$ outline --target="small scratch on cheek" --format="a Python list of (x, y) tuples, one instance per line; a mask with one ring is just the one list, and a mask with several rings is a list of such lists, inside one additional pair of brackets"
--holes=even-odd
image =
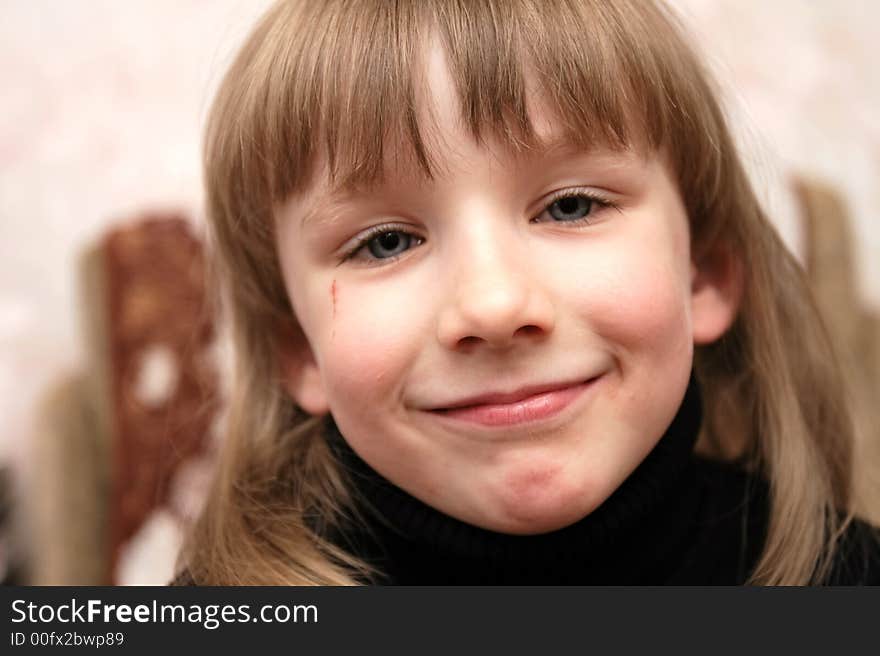
[(330, 292), (331, 292), (332, 306), (332, 317), (334, 321), (333, 329), (331, 339), (335, 337), (335, 322), (337, 306), (337, 282), (335, 278), (332, 282)]

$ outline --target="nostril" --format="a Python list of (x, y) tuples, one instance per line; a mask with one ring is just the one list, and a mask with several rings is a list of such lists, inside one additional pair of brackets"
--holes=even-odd
[(540, 335), (543, 331), (540, 327), (533, 325), (527, 325), (518, 329), (515, 333), (516, 336), (521, 334), (525, 336)]
[(465, 348), (472, 347), (481, 343), (486, 343), (491, 346), (505, 348), (513, 345), (516, 339), (522, 337), (540, 336), (545, 332), (544, 329), (534, 325), (527, 325), (519, 328), (512, 334), (508, 334), (505, 338), (499, 335), (493, 336), (481, 336), (471, 335), (463, 337), (458, 340), (458, 346)]

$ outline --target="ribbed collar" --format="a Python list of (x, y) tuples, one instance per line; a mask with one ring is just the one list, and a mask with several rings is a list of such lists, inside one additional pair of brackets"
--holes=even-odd
[(703, 414), (698, 384), (692, 376), (681, 406), (661, 440), (627, 480), (594, 512), (572, 525), (553, 532), (532, 536), (518, 536), (489, 531), (463, 522), (439, 512), (394, 485), (371, 468), (347, 444), (330, 416), (326, 423), (328, 441), (350, 477), (356, 497), (360, 499), (367, 525), (353, 524), (335, 538), (338, 544), (385, 571), (387, 583), (446, 584), (501, 584), (661, 582), (676, 565), (674, 559), (691, 532), (700, 501), (694, 496), (688, 471)]

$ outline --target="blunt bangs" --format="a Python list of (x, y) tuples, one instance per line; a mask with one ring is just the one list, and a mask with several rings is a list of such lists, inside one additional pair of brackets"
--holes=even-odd
[(520, 153), (540, 145), (528, 108), (537, 101), (554, 116), (563, 139), (586, 148), (598, 142), (620, 149), (642, 141), (652, 148), (667, 147), (683, 190), (698, 188), (702, 197), (684, 198), (690, 214), (701, 214), (719, 177), (718, 149), (711, 136), (718, 133), (720, 114), (674, 19), (648, 0), (619, 1), (569, 0), (458, 2), (427, 0), (364, 0), (359, 2), (302, 0), (278, 4), (265, 17), (233, 66), (219, 92), (205, 150), (209, 190), (213, 180), (223, 183), (223, 205), (236, 216), (271, 215), (270, 203), (279, 203), (311, 184), (319, 159), (327, 163), (332, 184), (352, 187), (373, 184), (383, 177), (389, 157), (405, 158), (429, 179), (437, 168), (428, 144), (421, 105), (429, 101), (424, 92), (424, 54), (431, 39), (440, 39), (456, 89), (462, 122), (478, 142), (490, 137)]

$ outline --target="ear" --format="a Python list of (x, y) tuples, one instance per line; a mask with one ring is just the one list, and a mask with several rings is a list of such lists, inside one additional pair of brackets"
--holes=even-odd
[(721, 337), (734, 323), (741, 303), (744, 291), (744, 271), (741, 259), (725, 244), (718, 243), (702, 255), (698, 262), (692, 263), (691, 306), (693, 338), (695, 344), (699, 345), (712, 343)]
[(311, 348), (303, 331), (296, 320), (283, 325), (278, 332), (277, 345), (283, 387), (300, 408), (310, 415), (317, 416), (327, 414), (329, 410), (322, 378)]

